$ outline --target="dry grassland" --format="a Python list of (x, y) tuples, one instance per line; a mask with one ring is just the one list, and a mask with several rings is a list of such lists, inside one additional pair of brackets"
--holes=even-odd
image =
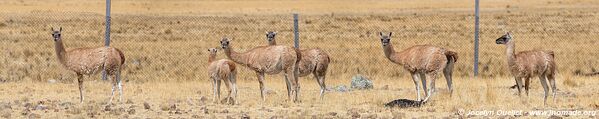
[[(63, 39), (67, 48), (99, 46), (103, 44), (104, 26), (104, 1), (64, 0), (30, 1), (6, 0), (0, 2), (0, 82), (0, 116), (5, 118), (40, 117), (46, 118), (133, 117), (150, 117), (219, 118), (247, 116), (254, 118), (269, 118), (273, 117), (292, 118), (350, 118), (358, 115), (362, 118), (425, 117), (460, 117), (459, 110), (599, 110), (598, 88), (599, 82), (598, 77), (582, 77), (575, 74), (592, 72), (599, 68), (599, 41), (599, 2), (595, 0), (571, 0), (486, 1), (482, 3), (480, 58), (481, 79), (472, 79), (473, 3), (469, 0), (425, 0), (421, 1), (395, 0), (372, 1), (368, 0), (296, 1), (275, 1), (265, 0), (239, 1), (135, 0), (113, 1), (112, 46), (122, 49), (127, 57), (126, 67), (124, 71), (125, 102), (106, 109), (103, 105), (107, 102), (110, 89), (108, 82), (98, 80), (98, 75), (93, 76), (85, 82), (87, 100), (85, 104), (79, 104), (74, 74), (58, 64), (49, 28), (63, 26)], [(317, 84), (312, 76), (301, 78), (303, 102), (299, 104), (287, 103), (282, 76), (267, 76), (266, 86), (273, 91), (266, 102), (261, 103), (255, 74), (246, 68), (239, 70), (240, 105), (231, 106), (211, 104), (211, 92), (206, 71), (208, 48), (218, 47), (218, 40), (224, 36), (234, 38), (233, 45), (240, 52), (266, 43), (264, 32), (271, 30), (279, 31), (278, 44), (292, 44), (292, 23), (291, 15), (294, 11), (300, 13), (301, 48), (318, 47), (328, 52), (332, 59), (327, 77), (327, 86), (349, 85), (349, 78), (358, 73), (366, 75), (374, 80), (375, 86), (374, 90), (326, 93), (325, 100), (318, 100)], [(406, 71), (385, 59), (376, 33), (394, 31), (393, 42), (397, 50), (418, 44), (431, 44), (455, 50), (460, 57), (455, 68), (455, 95), (449, 98), (443, 78), (437, 81), (438, 92), (429, 104), (420, 108), (400, 109), (382, 107), (384, 103), (399, 98), (414, 99), (414, 86)], [(558, 99), (547, 106), (542, 105), (542, 90), (537, 79), (533, 79), (531, 95), (518, 98), (515, 90), (506, 88), (514, 84), (508, 72), (504, 46), (496, 45), (494, 40), (506, 31), (514, 31), (517, 50), (547, 49), (555, 51), (559, 70), (558, 83)], [(40, 103), (48, 107), (35, 110)], [(151, 109), (144, 109), (144, 103), (148, 103)], [(222, 53), (217, 57), (225, 58)]]

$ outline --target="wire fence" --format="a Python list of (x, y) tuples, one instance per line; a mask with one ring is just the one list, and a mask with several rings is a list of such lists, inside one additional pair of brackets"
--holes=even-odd
[[(267, 45), (265, 31), (277, 31), (277, 44), (293, 46), (293, 14), (273, 15), (216, 15), (188, 14), (132, 14), (112, 13), (111, 46), (123, 50), (127, 59), (123, 74), (126, 80), (142, 82), (150, 81), (189, 80), (209, 80), (206, 72), (208, 48), (219, 47), (219, 40), (225, 36), (233, 39), (232, 46), (240, 53), (255, 47)], [(378, 32), (393, 32), (392, 41), (397, 51), (417, 44), (430, 44), (450, 49), (458, 52), (459, 58), (454, 70), (454, 77), (472, 77), (474, 16), (472, 11), (442, 11), (410, 11), (387, 14), (340, 14), (330, 13), (303, 15), (299, 13), (300, 49), (319, 48), (327, 52), (332, 59), (327, 76), (329, 80), (340, 80), (347, 79), (356, 74), (363, 74), (375, 79), (385, 79), (408, 78), (409, 74), (399, 65), (391, 63), (384, 55), (379, 38)], [(508, 8), (502, 9), (481, 11), (480, 52), (480, 77), (510, 77), (504, 46), (495, 44), (494, 40), (508, 31), (513, 32), (517, 51), (540, 49), (555, 51), (559, 73), (565, 75), (579, 75), (597, 71), (599, 64), (598, 40), (599, 36), (599, 15), (594, 8), (574, 8), (566, 10), (557, 8), (529, 9)], [(59, 80), (74, 80), (74, 74), (61, 66), (56, 57), (50, 28), (63, 27), (63, 41), (68, 49), (83, 47), (103, 47), (104, 25), (104, 14), (81, 12), (49, 12), (39, 11), (25, 14), (14, 14), (2, 13), (0, 20), (0, 37), (2, 44), (2, 60), (0, 60), (0, 81), (32, 80), (36, 81)], [(254, 71), (241, 67), (239, 79), (251, 80), (255, 79)], [(219, 53), (217, 58), (226, 58), (223, 53)]]

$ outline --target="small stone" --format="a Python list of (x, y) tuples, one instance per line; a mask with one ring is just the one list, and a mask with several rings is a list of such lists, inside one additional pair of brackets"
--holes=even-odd
[(144, 105), (144, 109), (148, 110), (152, 108), (151, 107), (149, 103), (145, 102), (142, 104)]
[(337, 86), (335, 89), (336, 91), (341, 92), (346, 92), (351, 91), (344, 85), (339, 85), (341, 86)]
[(170, 110), (177, 110), (177, 105), (176, 104), (172, 104), (169, 109)]
[(48, 108), (48, 107), (41, 104), (40, 104), (36, 106), (35, 109), (36, 110), (47, 110)]
[(200, 102), (205, 102), (209, 99), (203, 96), (202, 96), (199, 98)]
[(181, 110), (178, 109), (173, 113), (178, 114), (182, 114)]
[(26, 109), (22, 111), (21, 114), (23, 115), (27, 115), (31, 113), (32, 112), (28, 109)]
[(104, 111), (112, 111), (111, 105), (109, 104), (110, 105), (106, 105), (104, 109)]
[(354, 89), (371, 89), (373, 88), (373, 84), (372, 81), (371, 81), (366, 77), (362, 75), (358, 74), (358, 75), (353, 76), (351, 82), (351, 88)]
[(137, 112), (136, 111), (135, 109), (129, 109), (128, 112), (128, 114), (133, 115)]
[(220, 112), (222, 113), (228, 113), (230, 112), (226, 109), (225, 109)]
[(239, 118), (244, 119), (250, 119), (250, 116), (248, 114), (244, 113), (240, 115), (242, 116)]
[(29, 109), (34, 108), (32, 103), (29, 103), (29, 102), (25, 104), (24, 107)]
[(49, 78), (48, 83), (52, 84), (58, 82), (54, 79), (50, 79)]
[(355, 112), (354, 112), (350, 114), (352, 118), (360, 118), (361, 117), (359, 113)]
[(129, 99), (130, 100), (128, 100), (124, 103), (129, 104), (133, 104), (134, 102), (133, 101)]
[(327, 115), (333, 116), (337, 116), (337, 113), (335, 112), (330, 112), (326, 114), (329, 114)]
[(383, 90), (389, 90), (389, 85), (385, 85), (380, 89)]

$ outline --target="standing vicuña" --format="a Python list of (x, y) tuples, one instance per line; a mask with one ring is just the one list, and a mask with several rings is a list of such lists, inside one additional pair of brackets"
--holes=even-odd
[[(380, 32), (381, 41), (385, 55), (391, 62), (402, 65), (406, 70), (410, 72), (414, 82), (416, 90), (418, 100), (421, 100), (420, 93), (420, 88), (417, 81), (420, 78), (426, 97), (422, 102), (426, 102), (434, 91), (435, 85), (435, 81), (437, 77), (437, 72), (443, 71), (448, 87), (450, 93), (451, 95), (453, 91), (452, 86), (452, 72), (453, 66), (457, 60), (457, 53), (453, 51), (444, 48), (428, 45), (419, 45), (413, 46), (404, 50), (400, 52), (396, 52), (390, 42), (390, 38), (392, 34), (392, 32), (389, 33), (389, 35), (384, 35)], [(426, 79), (431, 79), (431, 90), (428, 90), (427, 87)]]
[(527, 96), (530, 85), (530, 78), (534, 76), (538, 76), (545, 92), (544, 97), (544, 103), (545, 105), (548, 95), (549, 87), (546, 80), (548, 80), (551, 86), (553, 94), (554, 101), (557, 88), (555, 83), (556, 65), (554, 59), (554, 51), (544, 51), (540, 50), (526, 51), (519, 52), (515, 55), (515, 43), (510, 32), (509, 32), (504, 35), (496, 39), (496, 44), (503, 44), (507, 46), (506, 52), (507, 56), (508, 64), (510, 71), (515, 78), (518, 90), (518, 95), (521, 96), (522, 79), (525, 79), (525, 86), (524, 84)]
[(236, 66), (234, 62), (230, 60), (226, 59), (215, 60), (217, 51), (215, 48), (211, 48), (207, 50), (210, 52), (210, 53), (208, 61), (209, 63), (208, 72), (209, 70), (209, 75), (213, 82), (213, 89), (214, 99), (216, 103), (219, 103), (220, 99), (220, 92), (221, 80), (224, 80), (224, 82), (229, 91), (228, 95), (226, 99), (227, 103), (231, 103), (229, 99), (230, 98), (232, 98), (233, 102), (232, 103), (233, 105), (237, 104), (237, 98), (236, 100), (237, 95), (236, 78), (237, 71), (236, 70)]
[[(221, 45), (224, 50), (227, 57), (235, 62), (251, 69), (255, 71), (257, 75), (260, 84), (261, 96), (264, 101), (264, 73), (274, 75), (283, 72), (287, 86), (288, 98), (295, 102), (299, 102), (299, 94), (300, 86), (298, 80), (298, 71), (297, 66), (299, 62), (300, 58), (299, 51), (294, 48), (287, 46), (278, 45), (274, 46), (264, 46), (256, 47), (244, 53), (239, 53), (235, 52), (230, 44), (232, 42), (228, 38), (224, 38), (220, 41)], [(291, 99), (293, 94), (295, 94), (295, 98)], [(288, 78), (291, 77), (291, 80)]]
[[(299, 72), (299, 77), (303, 77), (309, 75), (309, 74), (313, 74), (317, 81), (321, 89), (320, 92), (320, 98), (322, 99), (325, 91), (326, 89), (325, 78), (330, 60), (328, 54), (322, 50), (317, 48), (313, 49), (308, 49), (300, 50), (301, 56), (302, 56), (298, 66)], [(277, 45), (275, 40), (276, 32), (266, 32), (267, 41), (268, 39), (268, 44), (271, 46)]]
[(115, 87), (119, 86), (118, 87), (119, 93), (119, 101), (122, 101), (122, 85), (120, 75), (122, 67), (125, 61), (125, 58), (122, 52), (118, 49), (112, 47), (108, 47), (84, 48), (79, 48), (68, 50), (70, 51), (65, 50), (62, 40), (61, 34), (62, 28), (57, 31), (51, 28), (53, 32), (52, 36), (53, 36), (55, 43), (55, 50), (59, 60), (62, 65), (68, 69), (75, 72), (77, 75), (79, 87), (80, 95), (80, 102), (83, 102), (84, 98), (82, 90), (83, 90), (83, 75), (89, 75), (96, 74), (104, 69), (106, 70), (107, 75), (111, 76), (112, 82), (112, 92), (109, 103), (111, 103), (114, 95)]

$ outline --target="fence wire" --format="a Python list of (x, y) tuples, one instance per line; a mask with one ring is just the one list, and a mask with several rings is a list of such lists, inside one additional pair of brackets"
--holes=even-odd
[[(213, 15), (191, 14), (126, 14), (112, 13), (111, 46), (123, 50), (127, 58), (123, 74), (126, 80), (142, 82), (150, 81), (189, 80), (209, 80), (206, 71), (208, 54), (207, 48), (219, 47), (219, 40), (224, 37), (233, 38), (232, 46), (240, 53), (258, 46), (267, 45), (265, 31), (277, 31), (277, 44), (293, 46), (293, 17), (291, 13), (287, 15)], [(391, 63), (384, 55), (379, 38), (379, 32), (393, 32), (391, 41), (398, 51), (414, 45), (429, 44), (447, 48), (458, 52), (459, 58), (454, 70), (454, 77), (472, 77), (474, 16), (472, 11), (464, 11), (415, 11), (386, 14), (338, 14), (330, 13), (303, 15), (299, 12), (300, 49), (319, 48), (327, 52), (332, 59), (327, 76), (329, 80), (340, 80), (347, 79), (356, 74), (365, 74), (374, 79), (386, 79), (409, 78), (408, 73), (399, 65)], [(561, 74), (576, 75), (597, 71), (599, 55), (597, 50), (599, 34), (599, 15), (594, 8), (550, 9), (526, 9), (508, 8), (496, 10), (482, 10), (481, 14), (480, 51), (480, 77), (510, 77), (504, 46), (495, 44), (494, 40), (508, 31), (513, 32), (517, 51), (540, 49), (555, 51), (558, 69)], [(63, 41), (68, 49), (83, 47), (103, 47), (104, 25), (104, 14), (81, 12), (52, 12), (38, 11), (25, 14), (15, 14), (3, 13), (0, 17), (0, 37), (2, 44), (2, 57), (0, 61), (0, 81), (32, 80), (36, 81), (57, 80), (74, 80), (74, 74), (61, 66), (56, 57), (50, 28), (63, 27)], [(255, 74), (247, 68), (241, 68), (239, 80), (255, 80)], [(226, 58), (221, 51), (217, 58)]]

